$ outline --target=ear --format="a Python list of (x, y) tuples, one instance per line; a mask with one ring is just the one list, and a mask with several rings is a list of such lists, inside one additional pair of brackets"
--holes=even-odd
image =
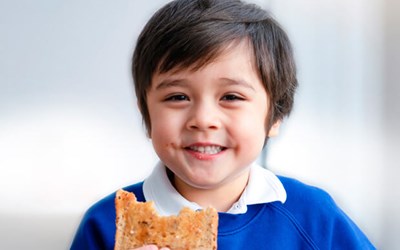
[(275, 122), (271, 127), (268, 132), (268, 137), (274, 137), (278, 135), (279, 133), (279, 129), (282, 121), (280, 120), (279, 120)]

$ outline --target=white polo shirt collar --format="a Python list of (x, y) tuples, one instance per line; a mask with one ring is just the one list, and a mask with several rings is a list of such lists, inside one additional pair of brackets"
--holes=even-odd
[[(244, 191), (239, 199), (226, 213), (239, 214), (246, 213), (247, 209), (247, 205), (266, 203), (277, 201), (284, 203), (286, 200), (286, 192), (280, 180), (270, 171), (254, 163), (250, 167), (250, 175), (248, 183)], [(173, 187), (167, 175), (166, 169), (163, 163), (159, 162), (154, 169), (151, 175), (144, 181), (143, 190), (146, 201), (153, 201), (156, 209), (159, 214), (164, 216), (173, 215), (177, 215), (183, 207), (188, 207), (194, 210), (202, 209), (202, 207), (197, 204), (186, 199)]]

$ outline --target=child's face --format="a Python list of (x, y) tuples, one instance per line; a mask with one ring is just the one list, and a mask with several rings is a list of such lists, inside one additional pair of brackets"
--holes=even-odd
[(233, 182), (242, 176), (247, 176), (248, 167), (257, 157), (261, 151), (267, 134), (266, 127), (268, 112), (268, 97), (255, 68), (251, 52), (246, 43), (242, 42), (228, 50), (214, 61), (195, 71), (184, 69), (177, 72), (173, 71), (154, 75), (151, 88), (147, 95), (147, 103), (150, 115), (151, 127), (150, 137), (156, 152), (165, 165), (175, 174), (175, 180), (191, 188), (202, 189), (212, 189)]

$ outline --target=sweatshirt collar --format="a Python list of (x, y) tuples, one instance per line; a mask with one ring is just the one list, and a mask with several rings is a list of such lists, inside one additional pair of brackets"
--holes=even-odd
[[(250, 175), (248, 183), (244, 191), (238, 201), (234, 203), (227, 213), (234, 214), (241, 214), (246, 213), (248, 205), (258, 204), (279, 201), (283, 203), (286, 201), (286, 192), (282, 184), (275, 174), (268, 170), (254, 163), (250, 167)], [(166, 168), (162, 162), (158, 162), (150, 176), (144, 181), (143, 190), (146, 201), (153, 201), (156, 209), (159, 214), (164, 216), (173, 215), (177, 215), (183, 207), (188, 207), (195, 211), (203, 208), (197, 204), (186, 199), (173, 187), (167, 175)]]

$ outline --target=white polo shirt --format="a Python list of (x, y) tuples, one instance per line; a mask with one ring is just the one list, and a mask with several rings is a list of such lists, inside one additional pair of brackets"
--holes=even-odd
[[(248, 183), (244, 191), (238, 201), (234, 203), (232, 207), (226, 213), (239, 214), (246, 213), (247, 209), (247, 205), (266, 203), (277, 201), (284, 203), (286, 199), (286, 192), (282, 184), (275, 174), (255, 163), (250, 166), (250, 174)], [(186, 199), (173, 187), (167, 175), (166, 168), (162, 162), (159, 162), (154, 169), (151, 175), (144, 181), (143, 188), (144, 196), (147, 201), (153, 201), (156, 209), (159, 214), (164, 216), (173, 215), (177, 215), (182, 208), (186, 206), (194, 210), (202, 209), (202, 207), (197, 204)]]

